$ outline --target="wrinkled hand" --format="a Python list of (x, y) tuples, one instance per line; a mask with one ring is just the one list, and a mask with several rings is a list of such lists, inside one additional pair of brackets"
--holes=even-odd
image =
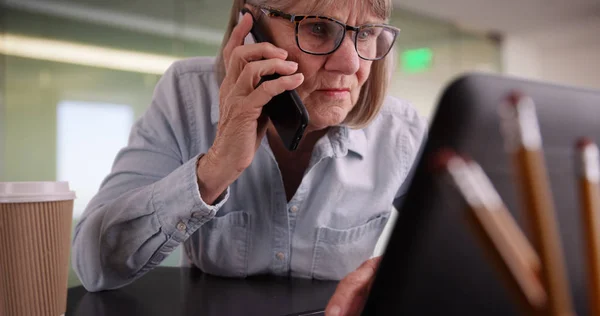
[(366, 300), (371, 288), (375, 275), (377, 269), (382, 257), (377, 257), (366, 261), (358, 268), (341, 280), (327, 306), (325, 316), (352, 316), (359, 315), (364, 307)]
[[(201, 194), (205, 201), (210, 203), (233, 182), (237, 179), (242, 172), (250, 165), (265, 133), (267, 128), (268, 118), (261, 115), (263, 106), (275, 96), (287, 90), (293, 90), (303, 83), (304, 78), (302, 74), (296, 72), (298, 68), (297, 62), (286, 61), (288, 52), (269, 43), (263, 43), (243, 45), (244, 38), (249, 34), (253, 22), (250, 14), (245, 14), (238, 25), (233, 30), (231, 36), (223, 51), (226, 75), (220, 87), (220, 111), (216, 137), (211, 147), (198, 163), (197, 173)], [(265, 82), (258, 86), (262, 77), (273, 73), (281, 74), (280, 78)]]

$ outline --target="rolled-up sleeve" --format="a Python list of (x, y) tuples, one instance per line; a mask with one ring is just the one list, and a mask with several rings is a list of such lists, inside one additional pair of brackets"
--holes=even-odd
[(98, 193), (88, 205), (75, 229), (72, 252), (72, 266), (87, 291), (95, 291), (118, 288), (130, 283), (157, 265), (204, 223), (212, 219), (229, 197), (229, 188), (214, 206), (206, 204), (200, 194), (195, 167), (203, 149), (191, 150), (198, 142), (195, 138), (198, 130), (185, 95), (181, 90), (176, 67), (172, 66), (161, 79), (157, 85), (152, 103), (144, 115), (133, 126), (127, 147), (121, 150), (116, 158), (111, 172), (103, 182)]

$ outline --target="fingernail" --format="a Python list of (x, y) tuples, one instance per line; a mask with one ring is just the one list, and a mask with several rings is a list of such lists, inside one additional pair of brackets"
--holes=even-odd
[(291, 61), (287, 61), (287, 65), (291, 67), (296, 68), (298, 67), (298, 63)]
[(341, 309), (338, 305), (334, 306), (330, 309), (328, 314), (326, 315), (329, 316), (339, 316), (341, 313)]

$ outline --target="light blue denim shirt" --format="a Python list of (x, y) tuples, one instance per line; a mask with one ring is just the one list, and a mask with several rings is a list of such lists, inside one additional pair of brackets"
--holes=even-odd
[(371, 256), (376, 243), (390, 215), (392, 203), (402, 197), (407, 188), (405, 181), (426, 132), (426, 124), (409, 104), (388, 96), (380, 113), (367, 128), (355, 130), (344, 127), (334, 127), (316, 143), (309, 166), (295, 195), (287, 202), (281, 175), (276, 161), (265, 136), (252, 163), (230, 187), (215, 206), (208, 205), (202, 200), (196, 177), (196, 164), (200, 155), (207, 152), (215, 137), (219, 113), (219, 89), (214, 70), (214, 58), (194, 58), (175, 63), (165, 74), (157, 85), (152, 103), (146, 112), (133, 126), (127, 146), (117, 154), (112, 170), (86, 209), (75, 231), (72, 254), (73, 267), (86, 289), (92, 291), (117, 288), (126, 285), (155, 267), (177, 247), (183, 244), (184, 261), (210, 274), (234, 277), (263, 274), (323, 279), (341, 279)]

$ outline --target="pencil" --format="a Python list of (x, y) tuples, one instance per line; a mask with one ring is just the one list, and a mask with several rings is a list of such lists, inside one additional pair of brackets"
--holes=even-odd
[(599, 154), (597, 145), (588, 139), (582, 137), (577, 144), (577, 154), (580, 167), (578, 176), (579, 180), (582, 218), (584, 229), (586, 262), (588, 271), (590, 315), (595, 316), (600, 316), (600, 210), (599, 181), (600, 177), (599, 164)]
[(521, 261), (523, 265), (528, 266), (538, 277), (541, 271), (541, 263), (539, 257), (529, 241), (512, 216), (498, 194), (490, 180), (486, 175), (480, 165), (473, 161), (466, 160), (468, 165), (478, 184), (478, 188), (491, 199), (498, 201), (496, 208), (490, 212), (490, 216), (493, 218), (502, 234), (516, 251), (517, 259)]
[(514, 93), (501, 108), (502, 122), (507, 149), (512, 156), (521, 194), (533, 245), (540, 257), (541, 263), (541, 279), (549, 298), (548, 309), (543, 314), (557, 316), (567, 316), (574, 315), (563, 259), (562, 249), (545, 164), (543, 156), (542, 143), (534, 102), (531, 98)]
[[(505, 228), (517, 224), (509, 214), (504, 214), (506, 208), (489, 180), (478, 165), (472, 161), (468, 163), (458, 156), (447, 151), (438, 156), (439, 165), (443, 166), (469, 207), (467, 218), (485, 248), (502, 275), (509, 288), (518, 301), (525, 315), (539, 314), (543, 309), (547, 301), (547, 296), (542, 284), (534, 270), (539, 266), (539, 259), (525, 238), (517, 242), (507, 233), (521, 230), (517, 227)], [(506, 220), (508, 215), (511, 220)]]

